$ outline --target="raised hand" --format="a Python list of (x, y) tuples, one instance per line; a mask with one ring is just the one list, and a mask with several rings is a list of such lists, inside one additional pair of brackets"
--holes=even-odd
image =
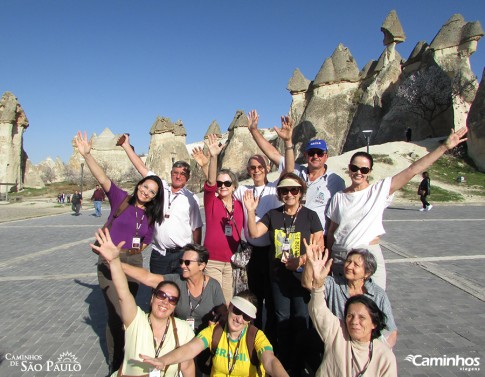
[(259, 201), (259, 197), (257, 198), (254, 197), (252, 190), (246, 190), (244, 194), (244, 204), (248, 212), (254, 212), (256, 209), (258, 205)]
[(312, 269), (313, 273), (313, 287), (320, 287), (329, 273), (333, 260), (328, 258), (329, 254), (328, 249), (323, 252), (320, 250), (322, 249), (320, 244), (312, 242), (312, 239), (308, 244), (305, 238), (304, 242), (306, 249), (306, 253), (307, 257), (306, 262)]
[(208, 157), (204, 154), (203, 149), (204, 148), (199, 147), (195, 147), (192, 151), (191, 157), (193, 158), (200, 167), (202, 167), (206, 166), (209, 162), (209, 161)]
[(98, 241), (99, 245), (90, 244), (91, 248), (99, 252), (102, 256), (108, 263), (115, 259), (119, 257), (120, 251), (122, 247), (125, 243), (125, 241), (121, 241), (117, 246), (113, 244), (110, 234), (109, 229), (98, 229), (96, 235), (96, 240)]
[(83, 135), (81, 131), (78, 131), (78, 132), (74, 139), (77, 148), (80, 154), (84, 157), (88, 154), (89, 154), (92, 146), (92, 140), (88, 140), (87, 134), (86, 130)]
[(209, 150), (209, 152), (211, 156), (215, 156), (219, 155), (224, 147), (224, 145), (219, 141), (219, 137), (215, 134), (209, 134), (208, 137), (206, 144)]
[(128, 147), (132, 148), (130, 144), (129, 138), (129, 134), (125, 133), (126, 134), (121, 135), (117, 141), (117, 144), (115, 145), (121, 146), (124, 148)]
[(291, 141), (293, 129), (294, 122), (292, 118), (289, 116), (281, 116), (281, 129), (274, 125), (274, 130), (283, 141)]
[(259, 116), (256, 110), (251, 110), (248, 114), (247, 116), (248, 120), (248, 128), (250, 131), (259, 129), (258, 128)]
[(452, 129), (450, 134), (446, 140), (444, 144), (447, 149), (449, 150), (455, 147), (459, 144), (467, 140), (467, 138), (463, 138), (467, 132), (468, 131), (467, 127), (463, 127), (456, 131)]

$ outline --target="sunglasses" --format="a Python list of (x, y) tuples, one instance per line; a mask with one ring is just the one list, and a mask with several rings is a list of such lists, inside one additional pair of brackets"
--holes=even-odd
[(257, 166), (249, 166), (249, 169), (252, 171), (260, 170), (260, 171), (264, 170), (264, 167), (261, 165)]
[(243, 319), (248, 322), (251, 321), (252, 318), (250, 317), (239, 309), (233, 305), (231, 310), (233, 314), (238, 316), (241, 315), (242, 315)]
[(309, 157), (313, 157), (315, 154), (319, 157), (321, 157), (325, 155), (326, 153), (327, 152), (319, 149), (311, 149), (306, 152)]
[(228, 181), (230, 180), (226, 181), (216, 181), (217, 185), (218, 188), (219, 186), (219, 188), (223, 186), (223, 185), (228, 188), (231, 187), (232, 183), (232, 181)]
[(352, 172), (356, 172), (360, 170), (361, 173), (364, 174), (368, 174), (371, 170), (370, 168), (366, 167), (359, 167), (355, 165), (351, 164), (349, 166), (349, 170)]
[(154, 294), (156, 298), (163, 301), (163, 300), (167, 299), (170, 304), (174, 306), (178, 303), (179, 298), (177, 297), (168, 295), (168, 294), (161, 290), (159, 290), (154, 293)]
[(290, 193), (295, 196), (300, 192), (300, 188), (298, 187), (281, 187), (283, 188), (278, 188), (279, 193), (282, 195), (286, 195), (289, 193)]
[(198, 261), (194, 260), (183, 259), (179, 259), (179, 263), (180, 265), (185, 264), (185, 266), (189, 266), (191, 264), (189, 263), (195, 262), (193, 263), (198, 263)]

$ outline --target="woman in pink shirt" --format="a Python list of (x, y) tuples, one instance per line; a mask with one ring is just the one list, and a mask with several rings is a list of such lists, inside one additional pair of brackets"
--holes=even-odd
[(233, 276), (233, 271), (231, 263), (231, 257), (238, 247), (243, 225), (243, 208), (241, 202), (235, 199), (233, 194), (238, 184), (237, 178), (234, 173), (227, 169), (217, 170), (217, 159), (223, 147), (219, 142), (216, 135), (208, 135), (208, 145), (210, 155), (208, 177), (204, 187), (204, 204), (206, 220), (206, 231), (204, 245), (209, 252), (209, 260), (206, 269), (206, 274), (217, 280), (221, 285), (226, 302), (229, 303), (234, 293)]

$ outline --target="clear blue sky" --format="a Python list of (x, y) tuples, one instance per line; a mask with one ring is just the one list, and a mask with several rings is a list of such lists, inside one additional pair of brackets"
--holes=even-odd
[[(72, 152), (71, 141), (77, 130), (100, 133), (106, 126), (116, 133), (129, 132), (133, 143), (139, 153), (148, 151), (149, 129), (158, 115), (182, 120), (188, 132), (187, 143), (201, 140), (212, 120), (217, 120), (223, 132), (227, 129), (236, 111), (257, 109), (260, 114), (260, 127), (276, 126), (280, 115), (288, 112), (292, 99), (286, 87), (294, 69), (298, 67), (309, 80), (313, 79), (324, 61), (341, 42), (349, 48), (360, 69), (371, 59), (377, 60), (383, 50), (381, 26), (390, 10), (396, 9), (407, 38), (397, 49), (406, 60), (418, 40), (430, 42), (445, 22), (455, 13), (461, 13), (467, 21), (480, 21), (485, 28), (485, 0), (334, 1), (314, 0), (293, 1), (283, 0), (130, 0), (2, 0), (2, 21), (0, 72), (0, 92), (10, 91), (17, 96), (31, 124), (24, 135), (24, 147), (33, 163), (37, 163), (49, 156), (67, 161)], [(477, 51), (471, 58), (472, 69), (480, 81), (485, 63), (485, 41), (480, 40)]]

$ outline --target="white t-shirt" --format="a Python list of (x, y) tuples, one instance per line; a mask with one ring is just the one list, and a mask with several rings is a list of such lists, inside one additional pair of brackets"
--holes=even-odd
[(236, 199), (242, 202), (244, 211), (244, 235), (247, 241), (252, 245), (261, 247), (270, 245), (270, 239), (269, 232), (258, 238), (253, 238), (249, 237), (249, 234), (247, 220), (248, 218), (247, 209), (244, 204), (244, 193), (248, 190), (252, 190), (255, 198), (259, 198), (259, 202), (256, 211), (256, 222), (260, 220), (269, 210), (279, 207), (282, 205), (278, 198), (276, 190), (277, 181), (267, 183), (266, 185), (260, 186), (239, 186), (235, 192), (234, 195)]
[(391, 185), (392, 177), (388, 177), (375, 183), (360, 191), (349, 193), (339, 192), (334, 195), (330, 202), (327, 212), (327, 217), (338, 225), (334, 235), (335, 242), (333, 248), (336, 250), (344, 250), (348, 251), (355, 247), (363, 245), (368, 245), (376, 237), (385, 234), (382, 221), (384, 209), (389, 205), (389, 193)]
[[(164, 207), (163, 209), (165, 216), (161, 224), (155, 223), (152, 245), (153, 249), (162, 252), (168, 248), (183, 247), (187, 244), (192, 242), (192, 231), (203, 226), (198, 197), (185, 187), (174, 194), (171, 190), (171, 186), (163, 179)], [(151, 170), (147, 175), (155, 175)]]

